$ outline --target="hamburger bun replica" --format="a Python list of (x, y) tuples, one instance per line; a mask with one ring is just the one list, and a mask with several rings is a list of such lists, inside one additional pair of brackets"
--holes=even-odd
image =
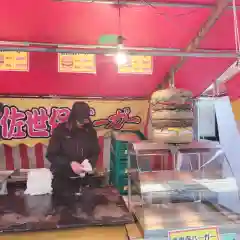
[(193, 130), (192, 128), (194, 116), (193, 115), (191, 97), (192, 99), (192, 93), (181, 89), (170, 88), (162, 90), (159, 90), (153, 93), (151, 97), (150, 108), (151, 106), (151, 115), (153, 130), (152, 137), (154, 141), (160, 142), (177, 144), (180, 143), (188, 143), (192, 142), (193, 138)]

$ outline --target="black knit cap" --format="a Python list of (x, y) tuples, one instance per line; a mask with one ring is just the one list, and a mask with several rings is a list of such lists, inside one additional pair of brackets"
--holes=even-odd
[(69, 118), (69, 122), (77, 121), (78, 122), (83, 124), (89, 122), (90, 120), (90, 108), (88, 104), (84, 102), (78, 101), (73, 104), (71, 112)]

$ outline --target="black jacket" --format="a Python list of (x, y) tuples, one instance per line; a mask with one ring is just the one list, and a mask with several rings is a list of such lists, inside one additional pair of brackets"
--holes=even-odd
[(71, 166), (71, 162), (76, 161), (81, 163), (86, 159), (88, 159), (94, 169), (100, 152), (100, 148), (98, 142), (97, 134), (91, 123), (87, 124), (82, 128), (78, 128), (73, 125), (75, 119), (70, 118), (72, 122), (63, 123), (58, 125), (54, 130), (48, 146), (46, 158), (50, 161), (51, 165), (51, 170), (53, 173), (53, 175), (60, 175), (70, 177), (76, 176), (76, 174), (72, 171)]

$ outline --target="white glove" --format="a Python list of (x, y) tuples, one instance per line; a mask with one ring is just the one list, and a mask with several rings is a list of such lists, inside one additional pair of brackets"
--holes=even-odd
[(93, 171), (92, 166), (89, 161), (90, 160), (86, 159), (80, 164), (82, 165), (85, 172), (79, 174), (80, 177), (83, 178), (85, 177), (86, 173), (91, 172)]
[(93, 171), (92, 165), (90, 163), (88, 159), (86, 159), (81, 163), (82, 167), (83, 165), (84, 171), (88, 173)]

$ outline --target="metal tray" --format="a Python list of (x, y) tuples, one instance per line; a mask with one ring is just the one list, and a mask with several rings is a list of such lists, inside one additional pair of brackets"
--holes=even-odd
[[(163, 237), (167, 237), (169, 231), (179, 229), (184, 229), (197, 227), (212, 226), (218, 226), (221, 233), (240, 233), (240, 218), (238, 215), (232, 216), (230, 212), (225, 209), (216, 208), (216, 207), (208, 203), (196, 202), (187, 202), (185, 203), (181, 203), (157, 204), (149, 206), (139, 207), (135, 208), (135, 215), (140, 224), (140, 227), (144, 236), (149, 237), (157, 234)], [(144, 214), (138, 214), (142, 212), (142, 209)], [(140, 217), (144, 215), (144, 219)]]

